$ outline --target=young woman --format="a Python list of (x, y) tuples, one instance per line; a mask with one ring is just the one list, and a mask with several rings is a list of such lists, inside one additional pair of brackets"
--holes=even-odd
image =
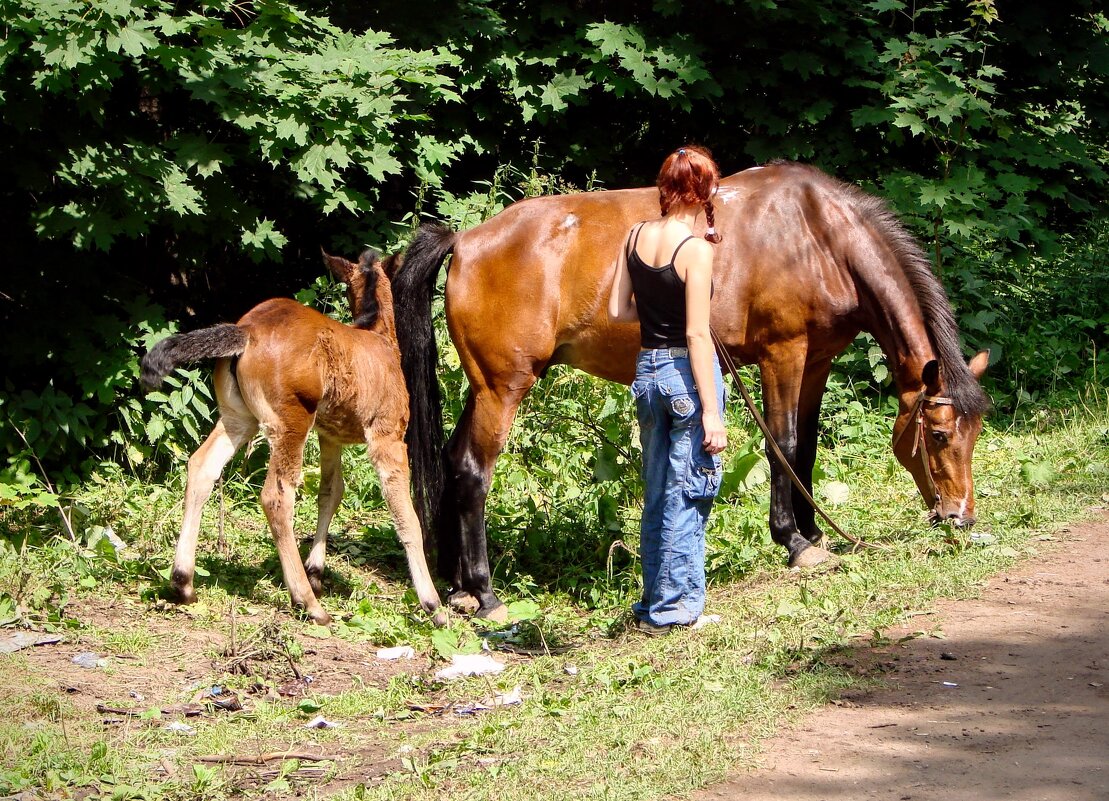
[[(641, 347), (633, 389), (640, 426), (645, 490), (640, 549), (643, 578), (643, 597), (633, 608), (639, 630), (662, 634), (672, 627), (693, 624), (703, 611), (705, 600), (704, 532), (712, 501), (720, 487), (721, 467), (719, 454), (728, 444), (723, 419), (723, 383), (708, 324), (712, 283), (713, 245), (722, 239), (715, 233), (712, 199), (719, 181), (719, 170), (707, 150), (688, 145), (667, 156), (658, 175), (661, 217), (634, 225), (616, 263), (608, 310), (612, 321), (641, 323)], [(700, 213), (706, 214), (708, 231), (702, 240), (692, 232)]]

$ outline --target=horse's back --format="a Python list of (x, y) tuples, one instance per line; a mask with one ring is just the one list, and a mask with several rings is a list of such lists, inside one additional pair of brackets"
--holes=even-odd
[[(562, 361), (614, 381), (631, 382), (638, 343), (638, 326), (608, 322), (607, 303), (613, 267), (630, 229), (637, 221), (658, 217), (658, 190), (644, 188), (536, 198), (518, 202), (488, 221), (458, 235), (447, 283), (448, 325), (464, 360), (474, 360), (472, 372), (499, 365), (511, 372)], [(748, 362), (762, 361), (780, 341), (816, 341), (838, 350), (857, 330), (843, 321), (857, 310), (858, 299), (842, 249), (859, 227), (849, 188), (815, 168), (790, 162), (749, 169), (722, 179), (715, 201), (716, 226), (725, 239), (715, 252), (713, 323), (737, 356)], [(707, 225), (702, 217), (693, 233), (702, 236)]]

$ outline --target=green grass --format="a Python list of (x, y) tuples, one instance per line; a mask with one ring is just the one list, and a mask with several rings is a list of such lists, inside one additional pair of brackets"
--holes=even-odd
[[(842, 569), (813, 577), (787, 572), (765, 532), (765, 484), (716, 504), (711, 525), (709, 609), (724, 620), (703, 630), (650, 639), (623, 631), (635, 590), (635, 563), (624, 551), (595, 546), (584, 556), (574, 530), (590, 518), (563, 513), (557, 497), (544, 497), (531, 485), (502, 482), (490, 504), (494, 521), (525, 505), (513, 492), (527, 492), (549, 529), (525, 520), (520, 530), (492, 531), (500, 592), (522, 619), (514, 640), (536, 656), (514, 659), (502, 675), (441, 685), (422, 669), (429, 655), (477, 646), (479, 626), (455, 617), (452, 642), (434, 634), (406, 589), (403, 561), (371, 484), (336, 525), (330, 568), (339, 591), (323, 600), (333, 615), (345, 619), (329, 635), (371, 656), (376, 646), (411, 643), (425, 659), (411, 672), (328, 696), (312, 693), (303, 708), (295, 698), (256, 702), (247, 713), (204, 717), (188, 739), (140, 722), (106, 731), (97, 719), (81, 718), (67, 696), (21, 682), (34, 665), (23, 653), (0, 659), (0, 695), (10, 713), (0, 720), (0, 793), (83, 786), (106, 798), (180, 799), (263, 796), (265, 790), (358, 799), (652, 799), (685, 793), (756, 759), (761, 739), (843, 691), (877, 679), (845, 668), (844, 651), (882, 642), (884, 630), (910, 619), (923, 637), (938, 633), (928, 612), (937, 597), (974, 597), (986, 578), (1021, 558), (1033, 558), (1055, 526), (1082, 518), (1090, 505), (1103, 502), (1109, 462), (1109, 397), (1098, 388), (1074, 406), (988, 424), (976, 451), (979, 527), (995, 539), (988, 545), (972, 544), (965, 533), (927, 527), (913, 485), (889, 452), (887, 416), (871, 412), (855, 422), (860, 431), (821, 451), (824, 481), (844, 481), (851, 492), (830, 510), (844, 528), (890, 549), (852, 554), (841, 549)], [(52, 626), (108, 652), (132, 654), (155, 668), (167, 642), (166, 625), (213, 633), (212, 657), (229, 632), (231, 609), (255, 622), (238, 624), (239, 642), (276, 615), (282, 621), (288, 601), (252, 488), (229, 484), (225, 523), (229, 553), (214, 554), (213, 514), (208, 515), (199, 563), (210, 573), (197, 581), (201, 603), (182, 614), (159, 602), (160, 575), (171, 559), (180, 488), (157, 492), (130, 482), (91, 483), (83, 499), (91, 522), (113, 525), (129, 544), (130, 558), (111, 559), (102, 548), (77, 547), (52, 534), (48, 517), (5, 518), (7, 547), (0, 562), (0, 592), (19, 601), (24, 619)], [(284, 749), (309, 745), (344, 759), (309, 777), (298, 765), (269, 765), (272, 775), (190, 761), (197, 755)], [(470, 716), (428, 717), (409, 705), (479, 700), (520, 685), (524, 705)], [(150, 624), (70, 621), (65, 599), (108, 598), (130, 605)], [(621, 504), (618, 530), (580, 535), (603, 546), (635, 529), (636, 505)], [(322, 633), (295, 619), (280, 624), (298, 648), (310, 647)], [(302, 726), (315, 713), (344, 724), (335, 730), (309, 731)], [(225, 676), (213, 665), (202, 679), (242, 688), (251, 679)], [(298, 508), (298, 531), (313, 529), (313, 503), (305, 497)], [(526, 538), (542, 536), (544, 563), (529, 555)], [(364, 481), (366, 470), (351, 456), (351, 483)], [(517, 462), (529, 458), (526, 441), (517, 443)]]

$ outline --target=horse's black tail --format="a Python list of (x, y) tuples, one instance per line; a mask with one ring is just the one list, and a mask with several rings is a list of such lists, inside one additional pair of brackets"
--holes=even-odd
[(444, 439), (441, 396), (436, 372), (438, 353), (432, 318), (432, 297), (441, 265), (455, 245), (455, 234), (447, 227), (435, 224), (423, 224), (404, 255), (403, 262), (391, 278), (397, 337), (410, 401), (410, 418), (406, 436), (412, 479), (415, 507), (424, 529), (426, 545), (431, 545), (441, 503), (443, 490), (443, 473), (442, 454)]
[(142, 358), (140, 381), (148, 391), (157, 388), (168, 374), (181, 365), (204, 359), (240, 356), (245, 350), (247, 343), (246, 333), (235, 324), (220, 324), (215, 326), (190, 332), (173, 335), (160, 341)]

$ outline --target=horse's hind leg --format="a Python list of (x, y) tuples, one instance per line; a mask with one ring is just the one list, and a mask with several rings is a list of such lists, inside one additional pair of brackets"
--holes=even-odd
[(504, 619), (506, 608), (492, 591), (485, 525), (485, 508), (495, 462), (506, 441), (518, 406), (535, 381), (535, 375), (529, 375), (530, 380), (511, 388), (473, 387), (458, 428), (448, 444), (444, 510), (456, 512), (457, 518), (440, 526), (440, 571), (450, 580), (455, 591), (452, 603), (470, 596), (477, 601), (477, 615), (495, 620)]
[(393, 519), (398, 538), (405, 550), (411, 578), (422, 607), (433, 616), (433, 622), (439, 626), (447, 625), (447, 617), (441, 606), (440, 599), (432, 581), (425, 557), (422, 530), (412, 502), (410, 484), (410, 468), (402, 430), (389, 430), (383, 425), (366, 430), (369, 456), (378, 474), (384, 496)]
[(318, 522), (313, 544), (305, 564), (305, 571), (310, 585), (317, 598), (322, 595), (322, 578), (325, 566), (326, 549), (329, 526), (341, 501), (344, 490), (341, 461), (342, 445), (321, 435), (319, 440), (321, 476), (318, 495)]
[(293, 606), (304, 610), (308, 617), (321, 626), (330, 624), (330, 617), (320, 604), (310, 585), (298, 552), (293, 526), (296, 487), (300, 479), (304, 447), (313, 417), (302, 409), (294, 409), (290, 403), (274, 422), (266, 421), (271, 451), (270, 464), (261, 495), (261, 502), (272, 532), (286, 584)]
[(189, 459), (188, 467), (183, 519), (177, 544), (171, 577), (171, 594), (174, 600), (184, 604), (193, 603), (196, 599), (194, 586), (195, 556), (203, 507), (228, 461), (257, 432), (257, 422), (250, 414), (229, 412), (222, 416), (209, 436)]

